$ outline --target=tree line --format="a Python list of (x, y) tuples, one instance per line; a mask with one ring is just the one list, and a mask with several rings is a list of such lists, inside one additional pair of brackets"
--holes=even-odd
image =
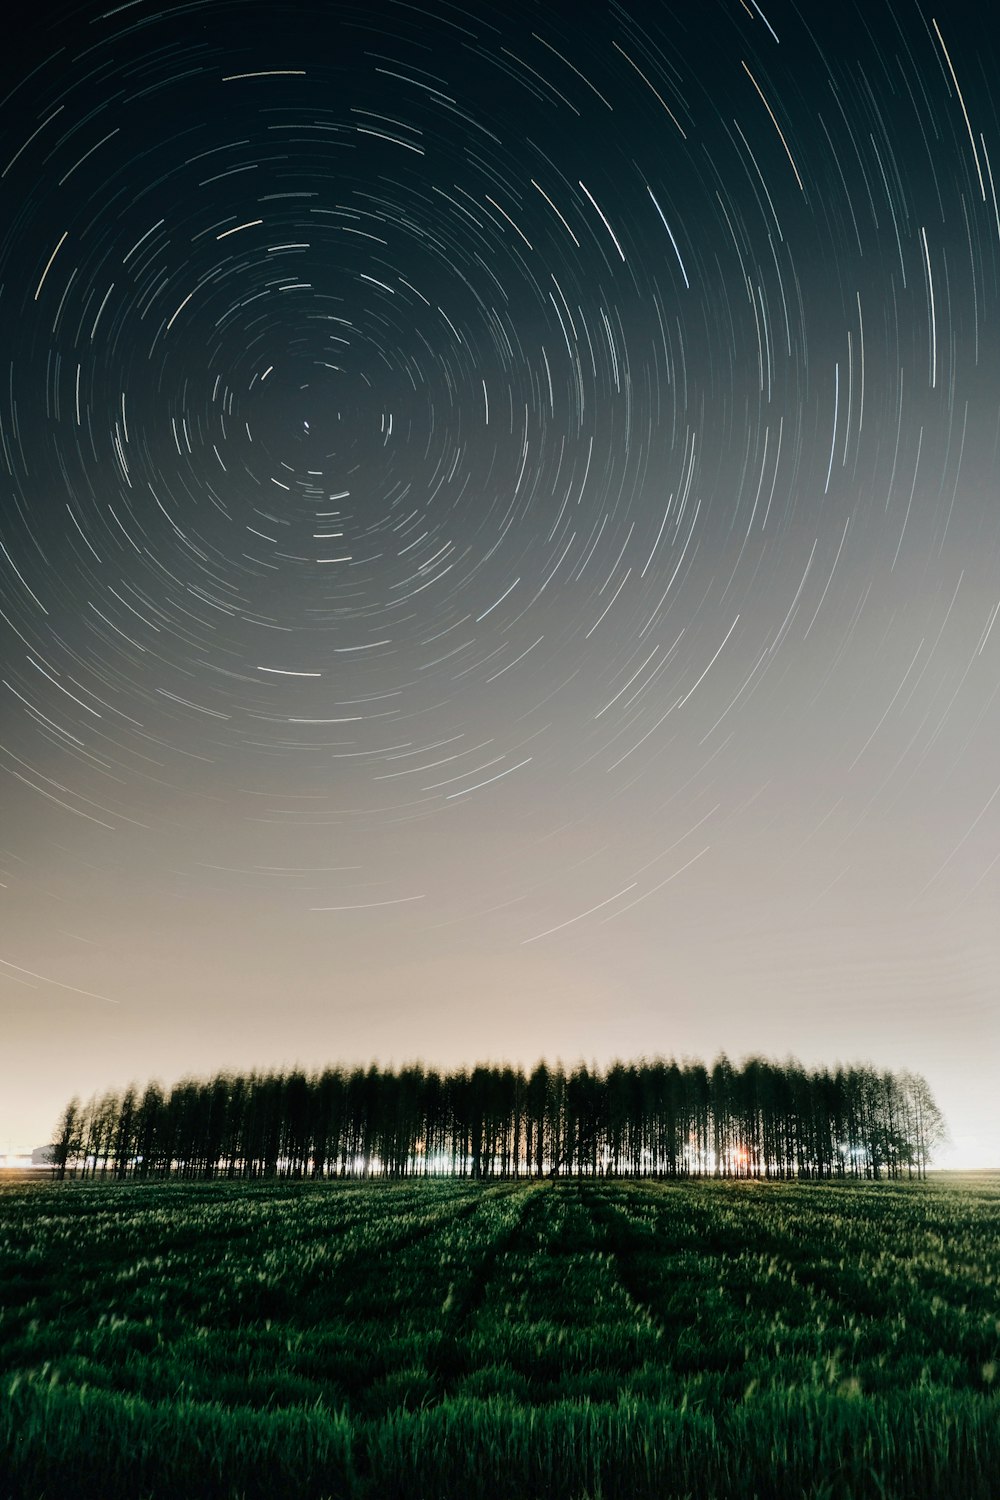
[(398, 1070), (329, 1067), (319, 1072), (218, 1073), (207, 1079), (186, 1078), (168, 1089), (155, 1082), (68, 1103), (57, 1126), (53, 1154), (55, 1175), (113, 1178), (395, 1177), (444, 1174), (474, 1178), (579, 1175), (828, 1179), (923, 1177), (935, 1147), (944, 1137), (944, 1122), (925, 1079), (910, 1072), (879, 1071), (868, 1065), (808, 1070), (794, 1060), (781, 1064), (754, 1057), (734, 1066), (723, 1055), (713, 1065), (658, 1059), (597, 1069), (539, 1064), (530, 1073), (508, 1065), (444, 1072), (414, 1064)]

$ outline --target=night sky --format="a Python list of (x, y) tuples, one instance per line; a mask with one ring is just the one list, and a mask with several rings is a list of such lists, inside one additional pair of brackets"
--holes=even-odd
[(69, 1095), (156, 1077), (285, 1064), (609, 1060), (646, 1054), (856, 1060), (925, 1072), (952, 1129), (942, 1164), (995, 1166), (1000, 958), (1000, 444), (1000, 45), (967, 5), (720, 3), (330, 3), (46, 4), (23, 8), (26, 40), (5, 43), (0, 95), (0, 1152), (40, 1145)]

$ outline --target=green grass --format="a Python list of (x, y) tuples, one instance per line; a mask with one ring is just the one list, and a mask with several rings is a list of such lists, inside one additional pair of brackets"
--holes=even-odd
[(172, 1496), (371, 1500), (800, 1500), (993, 1500), (1000, 1489), (1000, 1180), (958, 1183), (843, 1185), (711, 1182), (399, 1183), (32, 1184), (0, 1187), (0, 1497), (4, 1500), (143, 1500)]

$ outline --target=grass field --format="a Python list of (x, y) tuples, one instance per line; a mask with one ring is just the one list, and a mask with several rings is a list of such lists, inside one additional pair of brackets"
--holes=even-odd
[(14, 1184), (0, 1186), (0, 1491), (5, 1500), (136, 1500), (156, 1496), (385, 1500), (690, 1500), (993, 1499), (1000, 1493), (1000, 1178), (922, 1184), (668, 1183), (585, 1180), (490, 1185), (434, 1180), (398, 1183)]

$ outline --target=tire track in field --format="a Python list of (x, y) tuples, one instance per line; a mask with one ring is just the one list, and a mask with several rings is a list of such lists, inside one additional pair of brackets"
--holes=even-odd
[[(276, 1178), (277, 1190), (269, 1196), (265, 1179), (230, 1181), (217, 1179), (207, 1182), (144, 1182), (121, 1184), (72, 1184), (93, 1197), (74, 1200), (73, 1207), (84, 1212), (65, 1218), (71, 1233), (73, 1218), (82, 1218), (90, 1243), (85, 1259), (89, 1280), (97, 1284), (133, 1259), (154, 1253), (168, 1263), (195, 1255), (208, 1265), (227, 1253), (256, 1255), (289, 1242), (286, 1223), (294, 1217), (298, 1236), (306, 1246), (310, 1240), (321, 1237), (329, 1243), (349, 1238), (371, 1220), (371, 1212), (360, 1196), (383, 1184), (350, 1185), (350, 1195), (335, 1205), (341, 1211), (330, 1221), (309, 1218), (326, 1191), (339, 1197), (339, 1183), (295, 1185), (307, 1188), (305, 1195)], [(88, 1306), (87, 1282), (64, 1302), (67, 1308)], [(411, 1189), (412, 1198), (403, 1211), (417, 1213), (418, 1193)], [(470, 1200), (460, 1199), (454, 1209), (458, 1212)], [(104, 1234), (100, 1218), (107, 1218), (108, 1232)], [(100, 1205), (100, 1215), (92, 1212), (89, 1205)], [(397, 1184), (386, 1184), (391, 1193)], [(391, 1210), (399, 1207), (386, 1200)]]
[[(445, 1227), (475, 1214), (481, 1205), (482, 1198), (476, 1194), (453, 1205), (432, 1209), (417, 1220), (394, 1234), (388, 1234), (375, 1245), (363, 1243), (346, 1247), (338, 1263), (341, 1269), (351, 1268), (359, 1260), (370, 1261), (374, 1249), (379, 1255), (390, 1254), (405, 1249)], [(360, 1218), (349, 1227), (353, 1230), (364, 1224), (364, 1220)]]
[[(603, 1249), (611, 1254), (621, 1284), (638, 1310), (672, 1339), (698, 1326), (705, 1316), (705, 1297), (717, 1297), (720, 1289), (738, 1310), (741, 1305), (728, 1281), (727, 1266), (732, 1258), (708, 1203), (693, 1203), (684, 1189), (657, 1182), (644, 1185), (644, 1202), (657, 1215), (652, 1223), (634, 1212), (629, 1199), (636, 1187), (621, 1185), (617, 1201), (590, 1187), (581, 1190)], [(741, 1241), (733, 1246), (738, 1255), (747, 1249)]]
[[(238, 1322), (280, 1319), (292, 1325), (312, 1327), (322, 1323), (338, 1323), (346, 1316), (357, 1316), (356, 1300), (364, 1301), (378, 1275), (378, 1266), (407, 1253), (416, 1244), (476, 1215), (483, 1201), (481, 1192), (473, 1191), (455, 1201), (437, 1202), (420, 1213), (412, 1200), (404, 1204), (394, 1203), (388, 1195), (380, 1201), (381, 1184), (371, 1185), (372, 1214), (356, 1218), (347, 1226), (315, 1220), (308, 1233), (295, 1239), (293, 1251), (286, 1241), (239, 1262), (235, 1270), (250, 1275), (234, 1307)], [(225, 1299), (229, 1282), (221, 1273), (220, 1296)], [(266, 1278), (260, 1274), (262, 1265), (267, 1267)], [(183, 1300), (184, 1292), (181, 1287), (176, 1295)], [(262, 1284), (254, 1285), (254, 1273)]]
[(591, 1187), (580, 1182), (580, 1199), (589, 1214), (599, 1248), (613, 1257), (616, 1275), (633, 1305), (656, 1326), (667, 1331), (674, 1331), (674, 1320), (665, 1319), (660, 1309), (649, 1298), (648, 1280), (644, 1278), (637, 1263), (638, 1257), (656, 1252), (659, 1259), (667, 1259), (671, 1249), (679, 1249), (678, 1245), (667, 1245), (660, 1236), (645, 1228), (640, 1229), (625, 1207), (617, 1206)]
[[(853, 1274), (842, 1264), (835, 1265), (828, 1259), (831, 1248), (826, 1227), (810, 1213), (809, 1184), (775, 1182), (767, 1186), (777, 1190), (767, 1217), (760, 1212), (733, 1222), (733, 1207), (740, 1201), (728, 1195), (739, 1192), (739, 1183), (705, 1183), (708, 1193), (703, 1204), (688, 1206), (691, 1219), (701, 1224), (704, 1249), (726, 1262), (737, 1263), (745, 1259), (751, 1249), (760, 1262), (770, 1259), (780, 1271), (782, 1283), (806, 1288), (833, 1313), (881, 1321), (892, 1309), (891, 1289), (881, 1295), (862, 1272)], [(786, 1229), (775, 1229), (773, 1221), (790, 1215), (793, 1202), (797, 1216)], [(760, 1292), (763, 1285), (759, 1279), (750, 1290)], [(664, 1190), (658, 1182), (652, 1191), (655, 1196)], [(830, 1183), (829, 1190), (836, 1193), (839, 1185)], [(789, 1196), (777, 1196), (784, 1188)]]
[[(748, 1223), (734, 1224), (717, 1211), (724, 1205), (710, 1197), (696, 1204), (684, 1193), (683, 1233), (669, 1238), (670, 1221), (662, 1212), (671, 1187), (660, 1183), (650, 1184), (648, 1200), (658, 1212), (654, 1228), (641, 1228), (629, 1216), (627, 1204), (616, 1205), (596, 1196), (587, 1197), (596, 1223), (607, 1231), (619, 1276), (628, 1294), (655, 1324), (672, 1335), (698, 1322), (702, 1290), (722, 1288), (737, 1314), (751, 1306), (787, 1318), (792, 1311), (787, 1300), (801, 1290), (835, 1317), (849, 1313), (869, 1319), (885, 1317), (885, 1308), (873, 1309), (871, 1292), (859, 1300), (857, 1285), (837, 1271), (832, 1279), (825, 1268), (801, 1260), (797, 1253), (802, 1248), (794, 1236), (754, 1222), (752, 1236), (748, 1236)], [(652, 1285), (664, 1291), (669, 1259), (694, 1252), (706, 1269), (710, 1262), (721, 1272), (720, 1278), (691, 1276), (687, 1267), (677, 1266), (677, 1293), (688, 1280), (692, 1293), (688, 1309), (668, 1311), (656, 1300), (651, 1300), (649, 1283), (642, 1275), (641, 1257), (654, 1255), (659, 1265)], [(758, 1264), (769, 1259), (782, 1270), (775, 1283), (746, 1260), (751, 1248)], [(792, 1314), (792, 1329), (802, 1323), (802, 1310)]]
[(461, 1343), (485, 1299), (488, 1287), (500, 1259), (513, 1248), (518, 1240), (527, 1238), (532, 1224), (536, 1221), (542, 1204), (544, 1183), (516, 1184), (506, 1196), (522, 1191), (524, 1195), (517, 1217), (499, 1235), (488, 1243), (473, 1274), (469, 1276), (464, 1291), (452, 1301), (447, 1313), (443, 1315), (444, 1325), (427, 1354), (427, 1367), (434, 1383), (433, 1395), (428, 1404), (437, 1405), (451, 1392), (458, 1380), (468, 1373), (468, 1360)]

